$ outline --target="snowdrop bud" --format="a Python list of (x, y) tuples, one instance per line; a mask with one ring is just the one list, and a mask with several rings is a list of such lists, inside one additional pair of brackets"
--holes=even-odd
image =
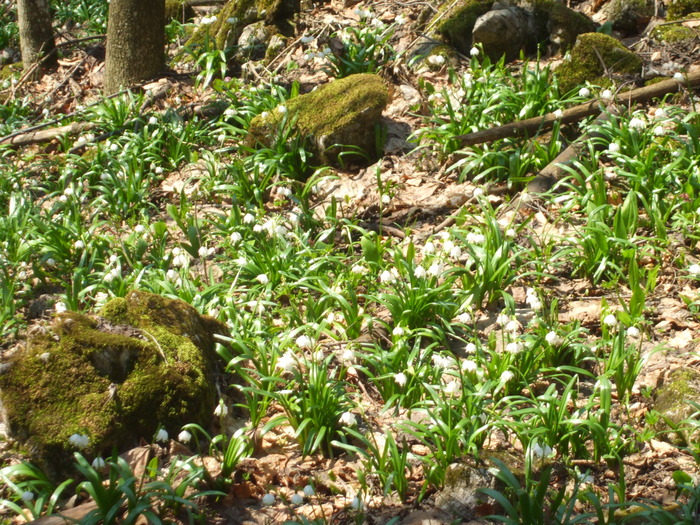
[(218, 405), (217, 406), (214, 411), (214, 415), (220, 417), (224, 417), (229, 414), (228, 413), (228, 409), (223, 400), (220, 400)]
[(311, 497), (315, 495), (315, 490), (313, 486), (311, 485), (306, 485), (303, 490), (304, 495), (308, 496), (306, 497)]
[(98, 457), (94, 458), (94, 459), (91, 464), (94, 469), (98, 469), (98, 470), (103, 468), (107, 465), (104, 459), (98, 456)]
[(628, 337), (636, 338), (640, 336), (640, 331), (637, 327), (633, 326), (632, 326), (628, 328), (627, 333)]
[(358, 423), (354, 414), (350, 412), (343, 412), (339, 419), (339, 423), (344, 426), (349, 427), (355, 426)]
[(618, 322), (616, 316), (613, 314), (609, 314), (603, 319), (603, 323), (607, 326), (612, 328), (613, 327), (617, 326)]
[(304, 500), (304, 498), (303, 494), (297, 493), (296, 493), (291, 496), (290, 501), (291, 504), (297, 506), (303, 504)]
[(169, 438), (168, 432), (163, 428), (160, 428), (156, 434), (155, 439), (155, 441), (160, 442), (168, 442)]
[(262, 500), (262, 504), (266, 506), (270, 506), (274, 504), (275, 502), (275, 498), (274, 494), (270, 493), (268, 493), (263, 496)]
[(364, 505), (362, 501), (358, 496), (354, 497), (350, 504), (350, 507), (355, 510), (359, 510), (358, 511), (363, 509)]
[(475, 57), (479, 56), (480, 52), (478, 48), (476, 47), (472, 47), (470, 51), (470, 56)]
[(613, 96), (612, 90), (606, 89), (601, 92), (600, 97), (601, 99), (605, 101), (612, 100)]
[(24, 491), (21, 496), (21, 498), (24, 503), (28, 503), (32, 501), (34, 498), (34, 494), (30, 491)]
[(588, 88), (584, 87), (580, 89), (578, 95), (583, 98), (587, 98), (590, 97), (591, 92), (590, 91)]

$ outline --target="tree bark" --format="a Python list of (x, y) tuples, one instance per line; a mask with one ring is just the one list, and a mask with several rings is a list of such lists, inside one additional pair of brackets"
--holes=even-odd
[(52, 25), (52, 17), (50, 12), (48, 0), (17, 0), (17, 10), (21, 52), (24, 70), (28, 72), (44, 59), (40, 67), (35, 69), (38, 74), (42, 69), (56, 66), (57, 58), (55, 54), (55, 43)]
[(111, 0), (109, 8), (106, 51), (105, 94), (111, 94), (134, 83), (151, 78), (163, 69), (165, 61), (165, 36), (164, 32), (165, 18), (165, 0)]

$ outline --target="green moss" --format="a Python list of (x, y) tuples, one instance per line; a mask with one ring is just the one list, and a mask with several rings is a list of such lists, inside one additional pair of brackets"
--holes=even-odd
[[(294, 123), (296, 133), (310, 139), (310, 148), (322, 162), (329, 164), (337, 164), (339, 154), (344, 150), (339, 144), (361, 147), (369, 157), (375, 157), (375, 126), (388, 102), (388, 89), (384, 81), (377, 74), (356, 74), (329, 83), (308, 94), (287, 101), (288, 121)], [(273, 111), (265, 118), (258, 116), (251, 123), (249, 131), (253, 139), (262, 144), (269, 145), (270, 139), (277, 136), (276, 130), (282, 118), (280, 112)]]
[(213, 319), (198, 315), (194, 309), (183, 302), (141, 292), (131, 292), (126, 298), (110, 301), (102, 310), (103, 318), (95, 319), (76, 313), (65, 313), (57, 317), (53, 327), (55, 339), (50, 334), (29, 340), (27, 350), (13, 359), (8, 370), (0, 376), (0, 389), (10, 431), (36, 453), (38, 461), (56, 464), (70, 457), (69, 436), (76, 433), (87, 434), (91, 441), (91, 452), (109, 452), (113, 446), (122, 449), (135, 444), (139, 438), (150, 439), (160, 425), (175, 433), (183, 424), (195, 422), (207, 426), (216, 402), (216, 392), (211, 377), (215, 364), (214, 333), (227, 333), (225, 326)]
[[(472, 46), (472, 31), (478, 17), (486, 13), (492, 8), (493, 0), (463, 0), (456, 3), (450, 8), (451, 3), (445, 2), (434, 18), (435, 20), (440, 19), (436, 28), (437, 33), (446, 39), (462, 53), (468, 54)], [(448, 8), (449, 12), (445, 13)]]
[[(650, 34), (653, 39), (657, 41), (669, 44), (692, 39), (697, 38), (697, 31), (692, 28), (684, 26), (680, 20), (677, 24), (664, 25), (655, 27)], [(700, 13), (693, 12), (682, 18), (685, 19), (689, 19), (700, 18)]]
[(641, 73), (642, 61), (637, 55), (629, 51), (615, 38), (599, 33), (587, 33), (579, 36), (575, 45), (571, 52), (571, 58), (558, 67), (556, 71), (562, 92), (566, 92), (586, 82), (606, 86), (611, 85), (612, 81), (605, 74), (610, 73), (617, 75), (637, 75)]
[(192, 20), (195, 15), (193, 8), (187, 4), (184, 0), (165, 0), (165, 21), (176, 20), (185, 23)]
[(700, 0), (673, 0), (668, 7), (667, 12), (667, 20), (677, 20), (683, 18), (692, 13), (700, 11)]

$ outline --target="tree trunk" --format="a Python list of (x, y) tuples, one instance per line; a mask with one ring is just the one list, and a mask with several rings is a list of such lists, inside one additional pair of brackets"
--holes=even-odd
[(109, 8), (106, 50), (105, 93), (111, 94), (129, 85), (152, 77), (163, 69), (165, 57), (164, 49), (165, 45), (164, 24), (165, 0), (111, 0)]
[(52, 20), (48, 0), (17, 0), (18, 21), (21, 51), (24, 70), (28, 72), (45, 57), (40, 68), (36, 68), (37, 74), (41, 69), (53, 67), (58, 62), (55, 53), (55, 44), (52, 26)]

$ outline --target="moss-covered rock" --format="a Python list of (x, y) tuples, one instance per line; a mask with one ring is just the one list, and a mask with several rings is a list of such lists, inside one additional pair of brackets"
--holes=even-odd
[(669, 4), (667, 11), (667, 20), (675, 20), (683, 18), (695, 12), (700, 12), (700, 0), (674, 0)]
[(556, 70), (561, 90), (566, 92), (586, 82), (606, 86), (611, 84), (612, 80), (605, 73), (621, 76), (636, 76), (641, 74), (642, 62), (640, 58), (611, 36), (599, 33), (587, 33), (579, 36), (571, 52), (570, 60), (563, 62)]
[(468, 54), (472, 46), (472, 33), (476, 20), (491, 9), (493, 2), (492, 0), (461, 0), (453, 4), (446, 1), (430, 23), (430, 25), (435, 25), (436, 33), (444, 38), (464, 54)]
[(611, 24), (613, 29), (625, 35), (635, 35), (641, 32), (648, 23), (654, 13), (654, 2), (651, 0), (611, 0), (602, 7), (601, 12), (605, 19)]
[(388, 103), (389, 95), (387, 85), (377, 74), (355, 74), (329, 83), (308, 94), (299, 96), (288, 101), (286, 105), (286, 114), (275, 110), (264, 116), (260, 115), (253, 119), (249, 129), (251, 142), (257, 142), (266, 146), (271, 146), (274, 139), (279, 135), (276, 129), (285, 122), (294, 126), (293, 132), (308, 139), (309, 150), (324, 164), (340, 165), (339, 153), (359, 148), (370, 158), (375, 158), (380, 152), (376, 152), (376, 131), (382, 112)]
[(227, 334), (227, 327), (212, 318), (201, 316), (186, 303), (143, 292), (134, 291), (123, 297), (107, 303), (97, 318), (70, 312), (57, 315), (51, 332), (29, 339), (26, 349), (4, 364), (4, 373), (0, 375), (0, 398), (10, 434), (27, 445), (41, 463), (58, 466), (70, 456), (69, 436), (82, 433), (90, 438), (89, 452), (96, 453), (110, 452), (113, 446), (122, 449), (135, 445), (142, 438), (150, 440), (160, 425), (175, 434), (185, 423), (208, 424), (216, 402), (216, 389), (211, 377), (215, 366), (214, 333)]
[(183, 23), (185, 23), (192, 20), (195, 15), (194, 9), (184, 0), (165, 0), (165, 21), (176, 20)]
[[(698, 34), (696, 29), (685, 26), (680, 20), (678, 23), (658, 26), (653, 29), (650, 34), (651, 38), (661, 43), (670, 44), (697, 38)], [(695, 12), (689, 14), (681, 19), (693, 19), (700, 18), (700, 13)]]
[(595, 31), (595, 24), (589, 19), (581, 13), (573, 10), (567, 7), (558, 1), (554, 0), (540, 0), (535, 3), (534, 10), (535, 16), (539, 18), (546, 18), (548, 38), (551, 52), (565, 52), (572, 48), (575, 44), (577, 37), (582, 34)]
[(655, 395), (655, 400), (652, 407), (661, 417), (656, 430), (661, 432), (673, 441), (678, 441), (681, 437), (668, 434), (668, 430), (678, 426), (681, 421), (687, 418), (696, 410), (689, 402), (700, 403), (700, 372), (689, 368), (680, 368), (670, 373), (668, 379)]

